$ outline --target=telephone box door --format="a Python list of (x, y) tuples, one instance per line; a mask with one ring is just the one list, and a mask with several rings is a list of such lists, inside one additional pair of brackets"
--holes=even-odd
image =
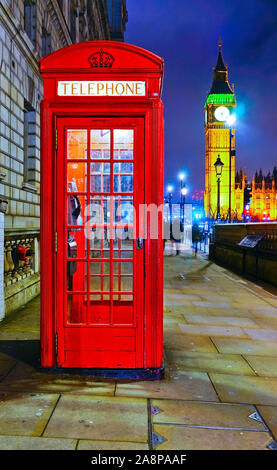
[(144, 203), (144, 118), (61, 118), (57, 118), (56, 224), (56, 297), (57, 365), (62, 367), (103, 368), (143, 368), (144, 287), (144, 253), (143, 240), (139, 236), (139, 205)]

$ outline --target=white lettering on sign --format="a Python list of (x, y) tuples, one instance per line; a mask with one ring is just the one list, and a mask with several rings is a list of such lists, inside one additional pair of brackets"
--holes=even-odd
[(78, 97), (83, 96), (133, 96), (139, 97), (140, 96), (145, 96), (146, 91), (145, 86), (145, 81), (58, 81), (58, 85), (57, 92), (58, 96), (74, 96)]

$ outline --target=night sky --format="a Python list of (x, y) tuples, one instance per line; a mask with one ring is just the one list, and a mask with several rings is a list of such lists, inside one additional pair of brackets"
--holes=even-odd
[(172, 183), (178, 186), (176, 176), (181, 169), (187, 172), (187, 184), (190, 191), (204, 189), (204, 140), (203, 109), (206, 97), (211, 85), (213, 68), (216, 63), (218, 51), (217, 46), (219, 36), (223, 42), (223, 57), (228, 68), (230, 85), (234, 82), (237, 101), (236, 148), (236, 169), (247, 169), (248, 179), (252, 179), (255, 170), (261, 167), (265, 174), (277, 164), (277, 0), (126, 0), (129, 17), (124, 41), (146, 48), (165, 59), (165, 77), (163, 95), (165, 110), (165, 184)]

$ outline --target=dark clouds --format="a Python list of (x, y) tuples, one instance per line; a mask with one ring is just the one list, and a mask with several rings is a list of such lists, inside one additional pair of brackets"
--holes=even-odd
[(217, 58), (217, 42), (220, 35), (223, 40), (223, 56), (229, 68), (229, 81), (234, 84), (238, 105), (237, 142), (237, 152), (236, 167), (246, 167), (250, 178), (256, 169), (262, 167), (266, 172), (277, 163), (277, 0), (126, 0), (129, 16), (125, 40), (155, 52), (164, 58), (166, 68), (163, 97), (165, 105), (165, 155), (166, 183), (175, 181), (177, 172), (181, 169), (188, 169), (191, 190), (204, 188), (204, 149), (203, 108), (206, 96), (211, 84), (213, 67)]

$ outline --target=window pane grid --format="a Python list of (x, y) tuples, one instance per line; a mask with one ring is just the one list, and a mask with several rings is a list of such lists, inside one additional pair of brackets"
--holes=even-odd
[[(83, 250), (85, 258), (77, 252), (77, 256), (67, 256), (67, 262), (73, 264), (83, 263), (83, 290), (79, 289), (80, 284), (77, 282), (74, 290), (67, 290), (67, 294), (76, 299), (75, 307), (80, 310), (83, 301), (85, 316), (82, 312), (80, 324), (103, 324), (113, 325), (114, 315), (114, 302), (128, 302), (133, 301), (133, 241), (128, 238), (122, 240), (117, 231), (133, 230), (133, 214), (130, 208), (133, 202), (133, 130), (123, 129), (109, 130), (74, 129), (71, 138), (71, 147), (67, 144), (67, 161), (72, 175), (75, 169), (78, 173), (76, 179), (72, 178), (74, 184), (68, 187), (67, 197), (82, 199), (82, 213), (88, 202), (95, 206), (76, 224), (67, 224), (66, 228), (78, 238), (78, 231), (86, 229), (87, 236)], [(109, 307), (105, 314), (96, 315), (90, 308), (91, 303), (101, 302)], [(101, 235), (98, 240), (90, 240), (90, 230), (95, 231), (99, 229)], [(91, 216), (92, 210), (97, 210), (98, 220), (95, 222)], [(80, 143), (79, 147), (75, 140), (79, 137)], [(76, 316), (73, 324), (78, 324)], [(92, 222), (87, 223), (92, 218)]]

